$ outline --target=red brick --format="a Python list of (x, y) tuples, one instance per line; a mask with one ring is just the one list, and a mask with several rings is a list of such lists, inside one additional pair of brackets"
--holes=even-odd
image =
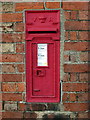
[(30, 118), (28, 119), (32, 118), (30, 119), (36, 119), (37, 118), (37, 114), (34, 112), (24, 112), (24, 118)]
[(2, 82), (2, 74), (0, 72), (0, 82)]
[(65, 30), (90, 30), (90, 26), (87, 25), (90, 24), (90, 21), (66, 21), (65, 24)]
[(19, 82), (23, 81), (23, 75), (21, 74), (3, 74), (2, 77), (2, 81), (5, 82)]
[[(11, 33), (3, 33), (2, 36), (2, 42), (23, 42), (25, 39), (24, 34), (20, 34), (19, 32), (19, 34), (17, 33), (18, 34), (14, 33), (13, 34)], [(1, 36), (1, 35), (0, 34), (0, 36)]]
[(0, 92), (2, 88), (1, 87), (1, 82), (0, 85)]
[(65, 111), (71, 111), (75, 112), (80, 111), (87, 111), (88, 109), (88, 103), (64, 103), (65, 109)]
[(17, 67), (18, 72), (24, 72), (24, 64), (18, 64)]
[[(0, 64), (0, 74), (2, 71), (2, 64)], [(0, 57), (0, 59), (1, 59), (1, 58)], [(0, 77), (1, 77), (1, 76), (0, 75)]]
[(2, 64), (0, 64), (0, 74), (2, 71)]
[(9, 73), (7, 72), (12, 73), (16, 71), (15, 68), (16, 68), (14, 64), (3, 64), (2, 67), (2, 72), (5, 73)]
[(65, 40), (69, 40), (69, 32), (66, 31), (65, 34)]
[(79, 19), (82, 20), (89, 20), (90, 19), (89, 12), (87, 11), (79, 11)]
[(23, 32), (24, 30), (24, 23), (15, 23), (15, 27), (14, 28), (15, 32)]
[(81, 119), (86, 119), (84, 118), (90, 119), (88, 118), (89, 116), (89, 112), (79, 112), (78, 114), (78, 118)]
[(64, 47), (65, 52), (66, 50), (79, 51), (86, 51), (90, 50), (90, 43), (86, 42), (65, 42)]
[[(0, 14), (0, 20), (2, 23), (2, 14)], [(2, 9), (1, 6), (0, 9)]]
[(69, 101), (69, 94), (68, 93), (64, 93), (62, 98), (63, 102), (68, 101)]
[(69, 74), (67, 72), (65, 75), (64, 73), (63, 82), (65, 82), (69, 81)]
[(74, 93), (70, 93), (69, 96), (69, 101), (71, 101), (75, 102), (76, 100), (76, 94)]
[(77, 92), (84, 91), (88, 91), (89, 87), (88, 89), (89, 86), (88, 83), (63, 83), (63, 91)]
[(81, 82), (85, 81), (83, 82), (89, 81), (89, 79), (90, 73), (80, 73), (79, 77), (79, 81)]
[(9, 83), (2, 83), (2, 92), (16, 92), (17, 87), (16, 86), (15, 84)]
[(2, 83), (2, 91), (5, 92), (24, 92), (25, 91), (25, 87), (24, 83)]
[(22, 94), (20, 93), (2, 93), (2, 100), (5, 101), (22, 101)]
[(89, 72), (90, 71), (89, 67), (90, 69), (89, 65), (90, 67), (90, 65), (86, 64), (65, 64), (64, 67), (64, 72)]
[(79, 40), (89, 40), (89, 38), (90, 32), (86, 31), (79, 31)]
[(69, 55), (64, 55), (64, 61), (67, 61), (65, 62), (69, 61)]
[(77, 74), (75, 73), (70, 73), (70, 81), (73, 82), (77, 81)]
[(2, 93), (0, 93), (0, 100), (2, 100)]
[(9, 34), (11, 33), (7, 34), (6, 33), (2, 34), (2, 42), (14, 42), (14, 39), (11, 37), (15, 34)]
[(24, 55), (20, 54), (3, 54), (2, 57), (2, 61), (0, 61), (1, 62), (23, 62), (24, 58)]
[(77, 11), (71, 11), (71, 19), (75, 19), (73, 20), (77, 19)]
[(90, 99), (89, 93), (77, 93), (77, 101), (89, 101)]
[(58, 8), (60, 8), (60, 2), (46, 2), (46, 8), (52, 9), (53, 7), (53, 9)]
[(90, 61), (90, 56), (89, 58), (90, 53), (86, 52), (81, 52), (79, 56), (80, 57), (80, 61), (85, 61), (83, 62), (87, 61)]
[(72, 12), (68, 11), (64, 11), (65, 19), (68, 20), (70, 19), (70, 13)]
[(15, 7), (15, 11), (23, 11), (25, 9), (43, 9), (44, 7), (43, 3), (44, 4), (43, 2), (23, 2), (21, 3), (16, 3)]
[(21, 111), (26, 111), (26, 105), (23, 103), (18, 103), (18, 110)]
[[(2, 102), (1, 102), (0, 103), (0, 111), (2, 111)], [(0, 98), (0, 102), (1, 100)]]
[(62, 8), (65, 10), (88, 10), (89, 8), (89, 2), (62, 2)]
[(20, 119), (18, 118), (23, 118), (23, 113), (21, 112), (2, 112), (2, 118), (4, 118), (9, 119), (7, 118), (12, 119), (10, 118), (14, 119), (16, 118)]
[(2, 63), (2, 54), (0, 54), (0, 60)]
[(2, 112), (0, 112), (0, 119), (2, 120)]
[(25, 84), (23, 83), (18, 83), (16, 84), (17, 88), (17, 92), (25, 92)]
[(0, 19), (0, 22), (18, 22), (23, 21), (23, 14), (21, 13), (3, 13), (2, 15), (2, 19)]
[(77, 40), (77, 32), (71, 31), (70, 32), (70, 40)]
[(24, 44), (16, 44), (16, 52), (19, 53), (23, 53), (24, 51)]

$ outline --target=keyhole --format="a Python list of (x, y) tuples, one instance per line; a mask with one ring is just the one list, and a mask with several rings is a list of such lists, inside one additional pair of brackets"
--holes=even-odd
[(41, 71), (42, 70), (37, 70), (37, 76), (40, 75)]

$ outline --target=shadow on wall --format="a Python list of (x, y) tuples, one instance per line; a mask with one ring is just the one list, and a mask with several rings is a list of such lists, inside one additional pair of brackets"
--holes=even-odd
[(46, 113), (44, 116), (43, 114), (43, 119), (41, 120), (70, 120), (69, 116), (65, 116), (60, 114), (56, 115), (52, 114), (47, 115)]

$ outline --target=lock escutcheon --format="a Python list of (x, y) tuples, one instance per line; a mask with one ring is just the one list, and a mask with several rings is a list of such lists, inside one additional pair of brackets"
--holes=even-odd
[(44, 77), (46, 72), (44, 69), (36, 69), (35, 72), (36, 76), (39, 77)]

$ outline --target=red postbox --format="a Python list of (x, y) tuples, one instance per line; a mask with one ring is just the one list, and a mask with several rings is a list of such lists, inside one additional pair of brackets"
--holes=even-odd
[(27, 95), (27, 102), (59, 102), (60, 100), (60, 11), (58, 10), (40, 10), (36, 11), (32, 10), (34, 11), (27, 11), (25, 12), (26, 18), (26, 69)]

